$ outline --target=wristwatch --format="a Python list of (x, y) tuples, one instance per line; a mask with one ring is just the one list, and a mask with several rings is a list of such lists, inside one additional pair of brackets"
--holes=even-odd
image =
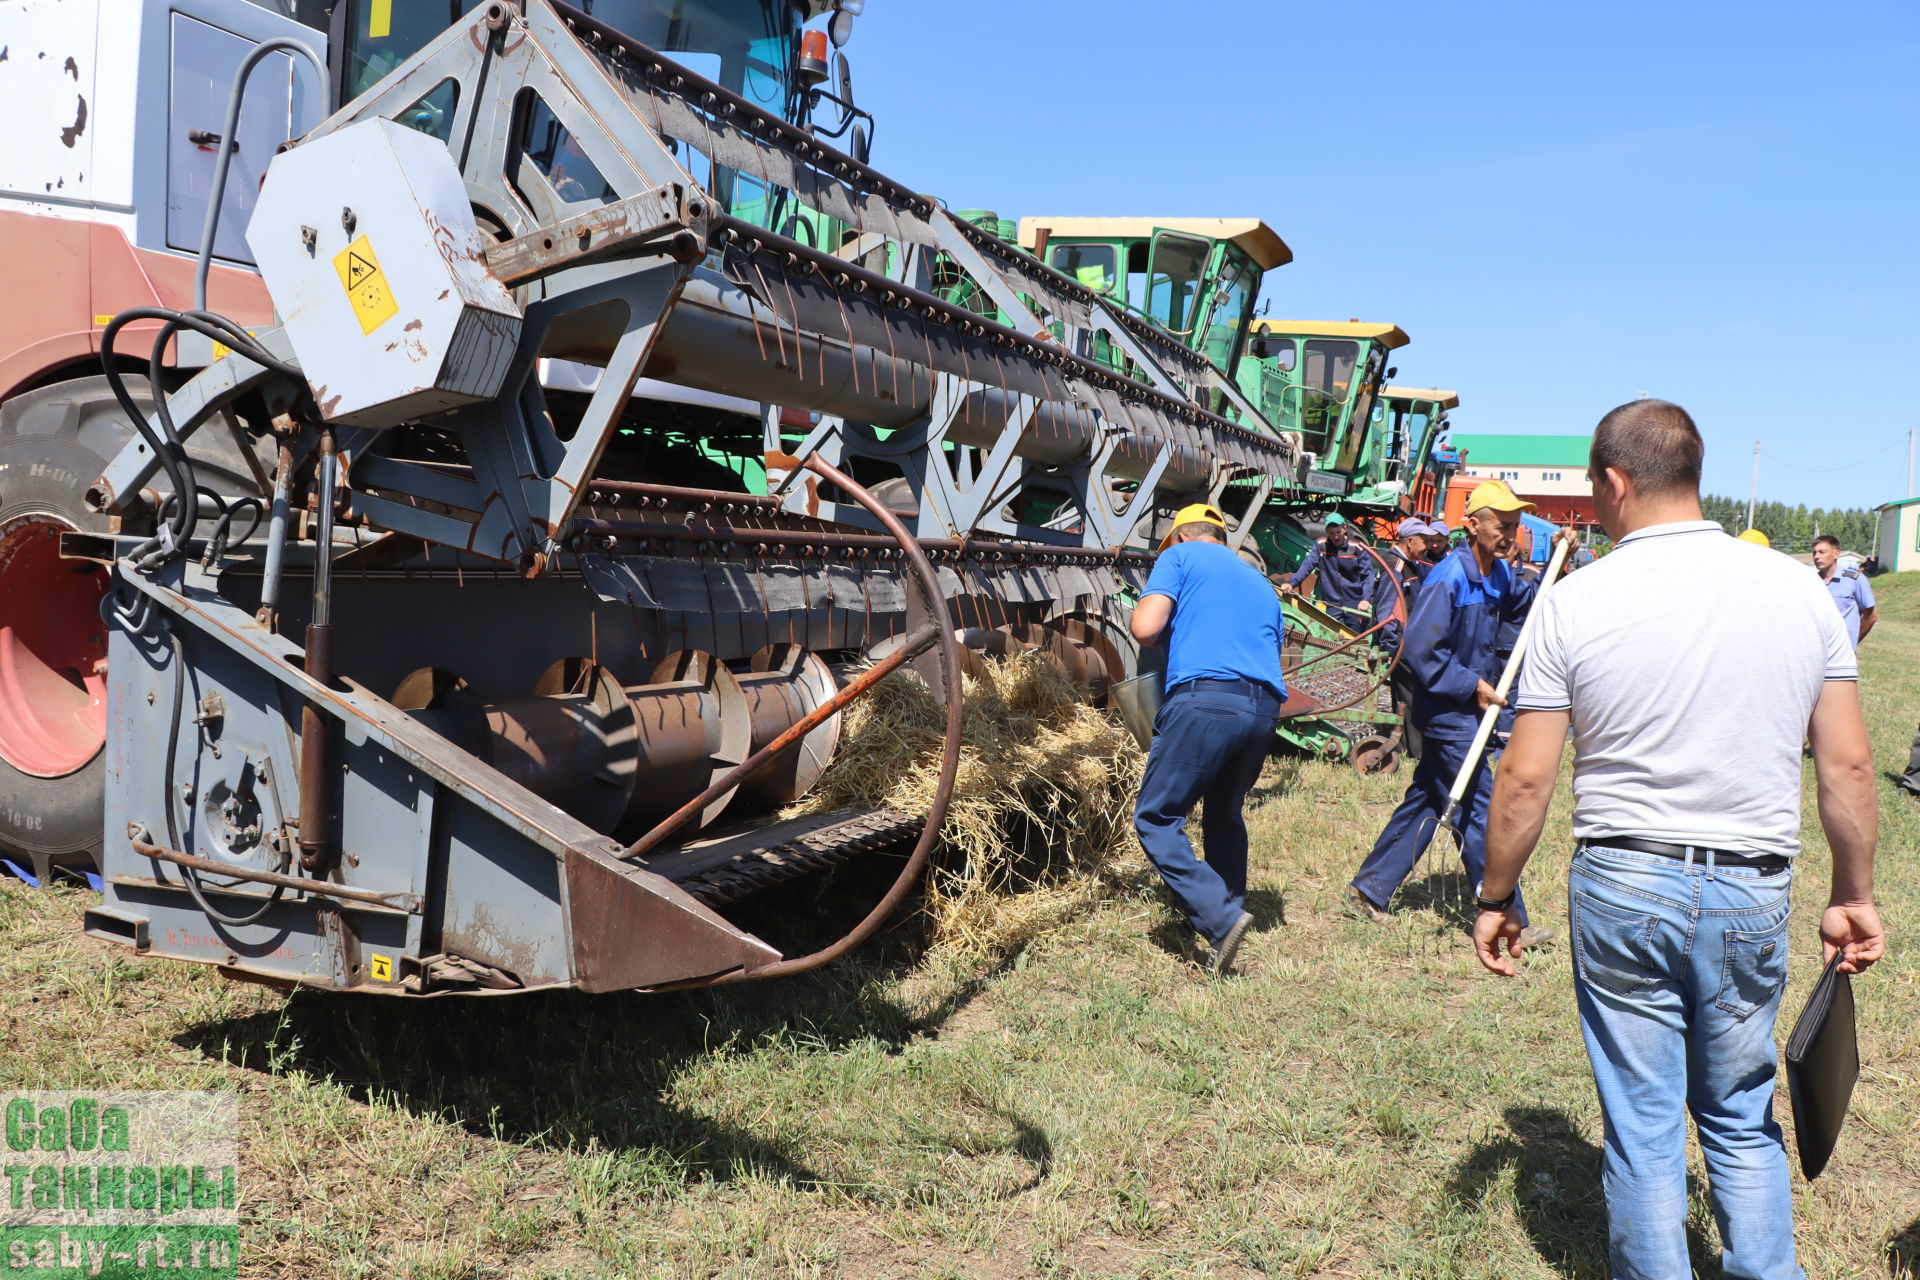
[(1503, 899), (1491, 900), (1481, 896), (1480, 890), (1476, 886), (1475, 897), (1475, 904), (1477, 909), (1482, 912), (1503, 913), (1512, 907), (1517, 897), (1517, 888)]

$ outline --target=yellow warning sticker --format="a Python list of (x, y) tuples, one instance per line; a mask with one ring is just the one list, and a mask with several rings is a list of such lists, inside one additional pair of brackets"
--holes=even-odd
[(393, 961), (391, 956), (378, 953), (371, 953), (371, 975), (374, 980), (384, 982), (390, 982), (393, 978)]
[(103, 328), (110, 323), (114, 317), (112, 314), (96, 314), (93, 318), (94, 326)]
[[(212, 350), (212, 359), (216, 361), (224, 358), (230, 354), (232, 349), (227, 345), (217, 340), (212, 340), (211, 344)], [(253, 330), (246, 331), (251, 334), (258, 332)]]
[(398, 308), (367, 236), (361, 235), (333, 259), (336, 270), (364, 334), (370, 334), (382, 324), (397, 314)]

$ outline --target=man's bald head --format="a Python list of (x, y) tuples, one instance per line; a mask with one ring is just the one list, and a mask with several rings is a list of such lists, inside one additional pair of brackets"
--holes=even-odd
[(1590, 474), (1597, 484), (1607, 469), (1617, 470), (1630, 480), (1636, 493), (1647, 498), (1698, 496), (1704, 450), (1702, 438), (1690, 415), (1680, 406), (1663, 400), (1643, 399), (1627, 403), (1608, 412), (1598, 423), (1590, 451)]

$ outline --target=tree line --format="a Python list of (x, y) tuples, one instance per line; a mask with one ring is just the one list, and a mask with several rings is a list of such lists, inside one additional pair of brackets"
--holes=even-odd
[[(1817, 534), (1831, 534), (1839, 539), (1843, 549), (1866, 554), (1874, 547), (1876, 516), (1871, 510), (1859, 508), (1839, 509), (1814, 508), (1766, 500), (1755, 505), (1753, 526), (1766, 534), (1775, 549), (1790, 553), (1808, 552)], [(1701, 499), (1704, 518), (1720, 523), (1730, 533), (1737, 534), (1748, 528), (1746, 500), (1709, 494)]]

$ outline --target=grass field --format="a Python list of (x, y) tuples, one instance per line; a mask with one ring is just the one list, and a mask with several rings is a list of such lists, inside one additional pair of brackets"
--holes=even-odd
[[(224, 982), (210, 970), (134, 959), (76, 935), (86, 893), (0, 885), (0, 1088), (212, 1088), (238, 1091), (242, 1111), (243, 1275), (314, 1277), (1244, 1277), (1604, 1277), (1604, 1215), (1597, 1181), (1599, 1120), (1575, 1023), (1567, 949), (1536, 953), (1517, 983), (1480, 973), (1465, 942), (1456, 874), (1416, 880), (1390, 925), (1344, 916), (1339, 892), (1399, 793), (1395, 778), (1361, 779), (1342, 767), (1274, 761), (1255, 799), (1255, 932), (1243, 950), (1243, 977), (1212, 981), (1185, 959), (1173, 916), (1150, 886), (1122, 893), (1010, 954), (963, 959), (917, 946), (911, 924), (828, 972), (756, 987), (661, 997), (534, 997), (411, 1004), (279, 994)], [(1835, 1163), (1816, 1185), (1796, 1184), (1803, 1264), (1812, 1277), (1920, 1275), (1920, 975), (1909, 940), (1920, 916), (1920, 803), (1884, 783), (1879, 885), (1890, 956), (1859, 983), (1865, 1071)], [(1883, 621), (1863, 650), (1865, 701), (1881, 770), (1898, 772), (1920, 711), (1920, 574), (1880, 580)], [(1827, 865), (1809, 788), (1789, 1016), (1811, 986)], [(1538, 921), (1563, 927), (1568, 835), (1564, 794), (1527, 880)], [(1710, 1214), (1695, 1194), (1700, 1274), (1717, 1276)]]

